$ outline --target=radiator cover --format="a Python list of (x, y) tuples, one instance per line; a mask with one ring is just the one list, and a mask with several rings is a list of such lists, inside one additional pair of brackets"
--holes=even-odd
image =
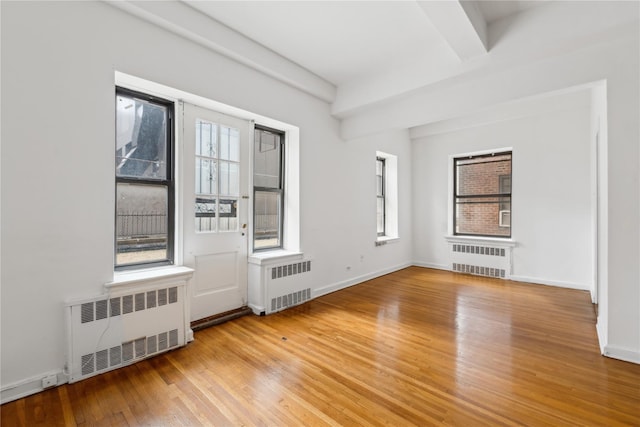
[(262, 315), (274, 313), (296, 305), (301, 304), (312, 299), (309, 276), (312, 270), (312, 261), (304, 258), (301, 253), (270, 258), (263, 258), (256, 256), (249, 258), (249, 306), (255, 314)]
[(452, 271), (489, 277), (508, 279), (512, 273), (512, 249), (515, 244), (511, 241), (503, 241), (496, 239), (473, 239), (458, 237), (448, 237), (451, 266)]
[(188, 322), (188, 309), (186, 285), (188, 281), (184, 278), (165, 279), (144, 282), (141, 286), (128, 286), (123, 289), (112, 290), (106, 294), (81, 300), (76, 300), (67, 304), (68, 344), (67, 368), (69, 372), (69, 382), (74, 382), (131, 364), (157, 354), (185, 345), (191, 335)]

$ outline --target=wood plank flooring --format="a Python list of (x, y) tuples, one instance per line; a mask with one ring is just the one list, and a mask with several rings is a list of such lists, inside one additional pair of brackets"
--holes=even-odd
[(640, 366), (607, 358), (599, 354), (593, 309), (587, 292), (456, 274), (442, 271), (412, 267), (265, 317), (247, 316), (196, 333), (196, 340), (187, 347), (71, 385), (65, 385), (1, 406), (2, 426), (70, 425), (221, 426), (317, 426), (538, 425), (640, 425)]

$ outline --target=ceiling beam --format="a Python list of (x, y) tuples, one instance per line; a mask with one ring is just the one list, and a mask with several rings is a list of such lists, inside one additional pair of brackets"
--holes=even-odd
[(201, 45), (217, 53), (258, 71), (290, 86), (305, 92), (329, 104), (335, 100), (336, 89), (334, 85), (269, 49), (196, 10), (184, 3), (176, 0), (166, 1), (103, 0), (107, 3), (124, 11)]
[(476, 3), (471, 1), (448, 0), (450, 1), (421, 1), (417, 2), (427, 17), (460, 59), (462, 61), (487, 53), (487, 24)]

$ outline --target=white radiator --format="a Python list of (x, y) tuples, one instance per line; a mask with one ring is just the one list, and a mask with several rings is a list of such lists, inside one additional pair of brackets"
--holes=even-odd
[(504, 278), (508, 279), (511, 275), (512, 243), (503, 244), (502, 242), (489, 242), (459, 241), (449, 240), (450, 248), (451, 267), (453, 271), (489, 277)]
[(185, 345), (189, 336), (186, 308), (186, 280), (160, 280), (131, 288), (113, 291), (108, 294), (67, 304), (68, 338), (68, 361), (69, 381), (74, 382), (134, 363), (148, 357)]
[(249, 269), (249, 305), (255, 314), (262, 315), (274, 313), (293, 306), (301, 304), (312, 299), (311, 289), (308, 285), (308, 275), (311, 271), (312, 265), (311, 260), (304, 260), (295, 256), (271, 260), (250, 260)]

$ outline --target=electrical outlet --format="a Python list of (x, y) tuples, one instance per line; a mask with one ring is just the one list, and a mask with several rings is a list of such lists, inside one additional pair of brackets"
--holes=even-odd
[(57, 375), (53, 374), (45, 377), (42, 380), (42, 388), (47, 388), (52, 387), (57, 385)]

